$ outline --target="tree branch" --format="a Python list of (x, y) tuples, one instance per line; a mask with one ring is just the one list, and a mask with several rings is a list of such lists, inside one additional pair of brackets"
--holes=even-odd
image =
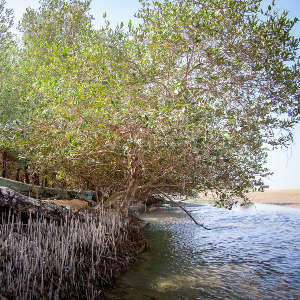
[(178, 207), (182, 209), (193, 221), (196, 225), (200, 226), (207, 230), (210, 230), (210, 228), (208, 228), (202, 223), (197, 222), (195, 219), (185, 208), (175, 201), (170, 197), (166, 194), (158, 189), (155, 189), (160, 193), (167, 198), (168, 198), (169, 201), (174, 204)]

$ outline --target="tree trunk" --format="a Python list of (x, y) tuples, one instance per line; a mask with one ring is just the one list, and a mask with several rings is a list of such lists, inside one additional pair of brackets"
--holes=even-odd
[(2, 156), (3, 160), (2, 161), (2, 177), (5, 178), (6, 178), (6, 172), (7, 156), (7, 152), (5, 151), (3, 151)]

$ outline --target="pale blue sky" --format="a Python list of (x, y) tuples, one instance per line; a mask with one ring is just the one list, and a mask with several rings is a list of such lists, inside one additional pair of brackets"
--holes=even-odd
[[(300, 188), (300, 125), (299, 123), (294, 132), (294, 144), (289, 149), (272, 151), (270, 154), (268, 166), (274, 173), (272, 177), (268, 179), (266, 183), (270, 185), (270, 188), (276, 189), (285, 188)], [(137, 11), (140, 6), (138, 0), (93, 0), (91, 6), (91, 13), (95, 19), (95, 26), (100, 27), (103, 23), (102, 17), (104, 12), (107, 12), (107, 17), (111, 22), (114, 25), (121, 21), (128, 22), (128, 20), (133, 18), (133, 14)], [(39, 0), (6, 0), (7, 7), (14, 9), (16, 22), (19, 20), (27, 7), (37, 8)], [(298, 17), (300, 20), (300, 0), (276, 0), (278, 10), (288, 10), (290, 17)], [(296, 37), (300, 37), (300, 22), (297, 23), (293, 32)], [(265, 3), (271, 3), (271, 0), (265, 0)]]

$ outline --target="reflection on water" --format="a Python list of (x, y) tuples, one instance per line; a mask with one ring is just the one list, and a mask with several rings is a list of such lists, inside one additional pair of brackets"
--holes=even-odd
[(256, 205), (246, 209), (238, 208), (231, 211), (220, 209), (207, 205), (187, 204), (188, 210), (193, 212), (193, 216), (213, 230), (207, 231), (191, 222), (179, 208), (162, 208), (145, 215), (144, 219), (152, 223), (145, 228), (145, 234), (151, 246), (151, 251), (142, 254), (138, 262), (125, 274), (118, 280), (116, 288), (106, 298), (111, 299), (137, 300), (150, 299), (168, 300), (177, 299), (300, 299), (300, 210), (272, 205)]

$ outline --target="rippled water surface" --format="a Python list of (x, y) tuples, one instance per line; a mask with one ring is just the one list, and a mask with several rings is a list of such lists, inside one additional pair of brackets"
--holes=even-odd
[(287, 299), (300, 300), (300, 209), (288, 208), (282, 206), (268, 205), (256, 205), (246, 209), (238, 208), (231, 211), (214, 207), (209, 205), (187, 204), (187, 209), (200, 221), (212, 229), (207, 231), (191, 222), (179, 208), (162, 208), (143, 216), (150, 224), (145, 227), (144, 232), (150, 244), (151, 250), (141, 255), (139, 261), (125, 274), (117, 281), (117, 286), (108, 297), (108, 299), (140, 300), (147, 299), (171, 300), (176, 299)]

